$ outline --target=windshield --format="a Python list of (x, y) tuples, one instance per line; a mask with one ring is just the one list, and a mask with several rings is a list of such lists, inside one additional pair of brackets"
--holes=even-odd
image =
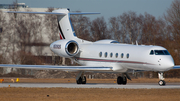
[(170, 55), (170, 53), (166, 50), (151, 50), (150, 53), (150, 55), (155, 55), (153, 54), (158, 55)]

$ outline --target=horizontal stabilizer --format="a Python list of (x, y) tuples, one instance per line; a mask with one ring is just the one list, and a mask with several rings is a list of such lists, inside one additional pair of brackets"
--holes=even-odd
[(99, 14), (101, 13), (91, 12), (81, 12), (77, 13), (68, 13), (71, 15), (91, 15), (95, 14)]
[(60, 15), (66, 15), (66, 13), (62, 13), (52, 12), (27, 12), (15, 11), (5, 11), (8, 13), (18, 13), (31, 14), (47, 14)]
[[(16, 11), (6, 11), (6, 13), (18, 13), (31, 14), (46, 14), (59, 15), (66, 15), (66, 13), (50, 12), (30, 12)], [(82, 12), (78, 13), (68, 13), (71, 15), (90, 15), (95, 14), (99, 14), (101, 13), (88, 12), (90, 13), (86, 12)]]
[(175, 69), (180, 69), (180, 65), (176, 65), (172, 68)]
[(93, 66), (63, 66), (49, 65), (20, 65), (6, 64), (0, 64), (0, 67), (7, 67), (16, 68), (31, 69), (41, 69), (39, 70), (45, 69), (49, 69), (54, 70), (52, 69), (57, 70), (72, 71), (112, 71), (112, 67), (105, 67), (101, 66), (103, 67)]

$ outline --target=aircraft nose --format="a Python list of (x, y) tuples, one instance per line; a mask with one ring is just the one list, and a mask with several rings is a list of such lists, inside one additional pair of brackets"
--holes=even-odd
[(163, 65), (164, 63), (163, 67), (167, 70), (169, 70), (173, 68), (174, 66), (174, 61), (172, 57), (167, 57), (169, 58), (163, 59)]
[(173, 68), (174, 66), (174, 61), (172, 60), (168, 62), (167, 65), (168, 67)]

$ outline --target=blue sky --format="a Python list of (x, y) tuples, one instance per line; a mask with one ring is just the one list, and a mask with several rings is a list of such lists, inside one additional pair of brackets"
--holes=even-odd
[[(73, 11), (92, 12), (99, 12), (102, 14), (98, 15), (88, 16), (92, 19), (103, 16), (107, 21), (110, 17), (116, 17), (119, 15), (123, 14), (124, 12), (133, 11), (137, 13), (138, 14), (143, 14), (146, 12), (150, 14), (151, 14), (157, 18), (163, 15), (170, 6), (173, 0), (18, 0), (18, 3), (27, 3), (25, 4), (32, 8), (45, 8), (49, 7), (62, 8), (70, 8), (72, 12)], [(11, 3), (16, 0), (0, 0), (0, 3), (3, 4), (11, 4)]]

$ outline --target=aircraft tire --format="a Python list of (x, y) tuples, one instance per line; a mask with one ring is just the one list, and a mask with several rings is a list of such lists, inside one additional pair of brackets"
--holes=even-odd
[(123, 77), (122, 84), (125, 85), (127, 84), (127, 78), (125, 77)]
[(82, 84), (86, 84), (86, 76), (84, 76), (82, 80)]
[(77, 84), (82, 84), (82, 78), (81, 77), (77, 80), (76, 81)]
[(163, 80), (161, 80), (157, 83), (161, 86), (165, 86), (166, 84), (167, 83)]
[(118, 85), (123, 84), (123, 78), (120, 76), (118, 76), (117, 80), (117, 84), (120, 84)]

